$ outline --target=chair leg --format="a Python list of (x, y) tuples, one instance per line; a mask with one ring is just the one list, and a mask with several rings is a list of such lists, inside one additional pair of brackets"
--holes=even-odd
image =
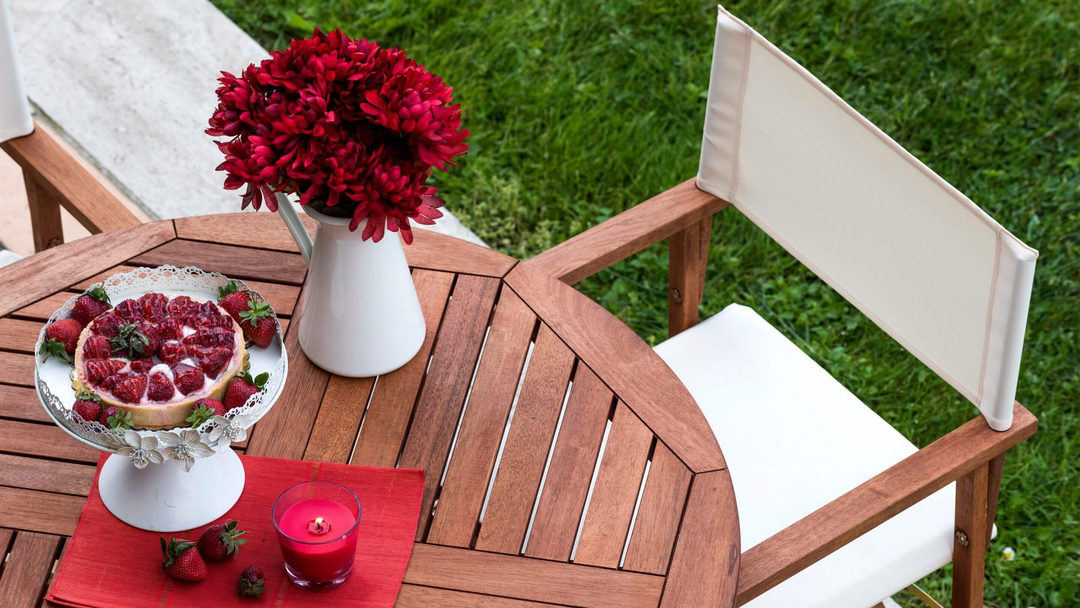
[(698, 321), (698, 310), (703, 298), (708, 252), (711, 238), (712, 216), (671, 236), (669, 242), (669, 338), (695, 325)]
[(953, 558), (953, 585), (952, 608), (982, 608), (983, 604), (985, 565), (989, 536), (986, 532), (988, 528), (990, 472), (991, 464), (986, 463), (958, 480), (956, 486), (955, 527)]
[(49, 248), (63, 243), (63, 233), (59, 200), (41, 186), (30, 172), (24, 170), (24, 182), (30, 211), (31, 223), (35, 252), (39, 252)]
[(995, 520), (1005, 457), (1005, 452), (990, 461), (988, 473), (988, 512), (986, 529), (987, 545), (988, 547), (992, 537), (993, 527)]

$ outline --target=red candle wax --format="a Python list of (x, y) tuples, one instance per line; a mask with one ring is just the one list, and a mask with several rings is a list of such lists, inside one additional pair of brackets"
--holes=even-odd
[(284, 559), (291, 569), (309, 578), (327, 580), (332, 579), (354, 559), (356, 548), (357, 534), (348, 534), (356, 521), (356, 517), (346, 506), (331, 500), (315, 498), (301, 501), (289, 507), (282, 515), (278, 523), (281, 533), (279, 539)]

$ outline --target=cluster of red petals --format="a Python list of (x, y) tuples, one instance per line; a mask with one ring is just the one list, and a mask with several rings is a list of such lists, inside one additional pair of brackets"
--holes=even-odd
[(452, 104), (452, 88), (396, 48), (384, 49), (364, 39), (353, 40), (338, 30), (327, 34), (317, 30), (310, 39), (294, 40), (287, 49), (273, 52), (270, 58), (247, 68), (239, 77), (223, 72), (217, 92), (219, 103), (206, 131), (211, 136), (229, 138), (217, 143), (226, 160), (217, 169), (226, 172), (225, 189), (236, 190), (246, 185), (241, 207), (265, 205), (276, 212), (275, 192), (299, 193), (301, 204), (320, 201), (352, 211), (351, 230), (367, 219), (362, 237), (379, 241), (387, 230), (400, 231), (404, 241), (412, 243), (410, 223), (431, 224), (442, 215), (438, 208), (444, 203), (426, 183), (433, 167), (443, 170), (467, 150), (469, 131), (461, 128), (460, 107)]

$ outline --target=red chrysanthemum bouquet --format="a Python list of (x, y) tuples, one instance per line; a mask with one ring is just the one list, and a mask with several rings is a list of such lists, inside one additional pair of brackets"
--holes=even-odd
[(258, 66), (251, 65), (238, 77), (224, 71), (217, 92), (219, 103), (206, 131), (209, 135), (230, 138), (217, 143), (226, 160), (217, 168), (228, 173), (224, 187), (233, 191), (247, 185), (241, 204), (278, 210), (274, 192), (299, 193), (301, 203), (333, 217), (351, 217), (350, 231), (367, 219), (361, 238), (380, 241), (386, 229), (400, 232), (405, 243), (412, 243), (410, 223), (433, 224), (444, 202), (426, 182), (434, 166), (444, 171), (453, 158), (466, 153), (469, 131), (461, 128), (460, 107), (452, 104), (452, 88), (396, 48), (384, 49), (364, 39), (353, 40), (338, 30), (327, 34), (316, 30), (310, 39), (294, 40), (287, 49), (274, 52)]

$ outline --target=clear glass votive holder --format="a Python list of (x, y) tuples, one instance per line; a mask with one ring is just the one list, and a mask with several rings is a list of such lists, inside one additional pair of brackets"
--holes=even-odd
[(306, 589), (332, 589), (344, 583), (350, 576), (355, 558), (358, 526), (361, 518), (361, 505), (355, 494), (347, 488), (337, 483), (322, 481), (298, 483), (284, 491), (276, 500), (272, 509), (272, 515), (279, 541), (287, 575), (293, 584)]

